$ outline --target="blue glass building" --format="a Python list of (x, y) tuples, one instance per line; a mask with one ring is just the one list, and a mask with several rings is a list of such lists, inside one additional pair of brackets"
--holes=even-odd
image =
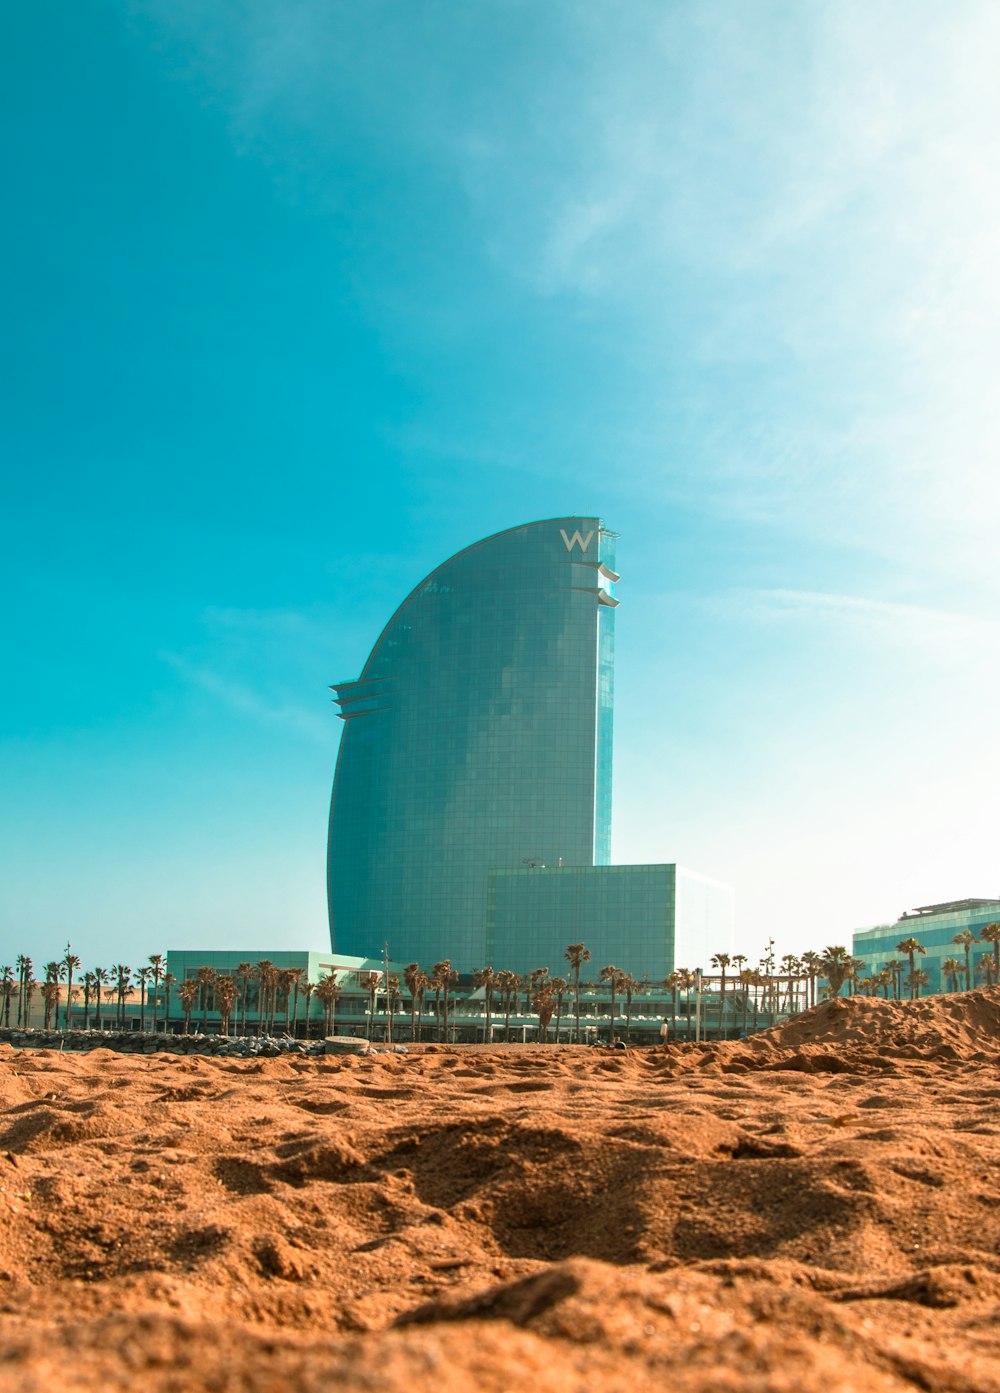
[[(964, 972), (958, 977), (962, 988), (982, 986), (987, 982), (982, 965), (984, 959), (993, 959), (992, 945), (980, 939), (981, 930), (989, 924), (1000, 922), (1000, 899), (969, 898), (917, 908), (904, 914), (895, 923), (854, 931), (852, 953), (865, 964), (859, 975), (870, 976), (877, 973), (891, 960), (907, 962), (906, 955), (897, 951), (897, 945), (908, 938), (915, 937), (925, 951), (915, 959), (916, 967), (927, 973), (928, 983), (921, 988), (921, 996), (949, 991), (947, 975), (942, 971), (942, 963), (949, 958), (965, 962), (964, 946), (955, 942), (955, 937), (969, 931), (977, 942), (970, 952), (969, 964), (972, 969), (972, 982), (965, 981)], [(909, 996), (909, 988), (903, 975), (903, 994)]]
[(335, 775), (327, 846), (331, 941), (338, 952), (367, 956), (388, 940), (394, 952), (426, 963), (446, 955), (466, 970), (484, 963), (488, 871), (531, 864), (593, 866), (610, 860), (611, 785), (616, 537), (595, 517), (567, 517), (535, 522), (496, 534), (462, 551), (436, 569), (411, 592), (384, 629), (358, 679), (334, 685), (335, 697), (345, 724)]

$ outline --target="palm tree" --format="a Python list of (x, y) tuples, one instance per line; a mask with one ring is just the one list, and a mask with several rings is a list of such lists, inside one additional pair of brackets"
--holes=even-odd
[(803, 971), (803, 966), (800, 958), (794, 954), (786, 954), (781, 958), (780, 967), (787, 978), (786, 1011), (789, 1015), (794, 1012), (793, 1001), (796, 981)]
[(901, 999), (901, 986), (902, 976), (905, 969), (905, 964), (897, 959), (891, 959), (884, 964), (884, 970), (889, 972), (893, 985), (893, 991), (894, 999), (898, 1000)]
[(214, 991), (220, 1014), (220, 1034), (226, 1038), (229, 1034), (229, 1024), (233, 1008), (238, 996), (238, 988), (235, 978), (230, 975), (217, 975), (214, 985)]
[(980, 931), (981, 940), (992, 944), (994, 968), (991, 981), (1000, 981), (1000, 922), (992, 922), (983, 927)]
[(952, 940), (953, 943), (963, 947), (965, 959), (965, 981), (967, 989), (972, 989), (973, 985), (972, 971), (970, 959), (971, 945), (980, 941), (967, 927), (955, 935)]
[(615, 1038), (616, 996), (624, 974), (614, 963), (601, 968), (599, 974), (599, 980), (609, 985), (610, 989), (610, 1019), (609, 1042)]
[(24, 1024), (27, 1026), (30, 1022), (32, 1002), (33, 996), (38, 984), (37, 980), (33, 977), (33, 965), (29, 958), (27, 971), (24, 983), (24, 999), (25, 1007)]
[(959, 991), (958, 982), (958, 975), (964, 971), (962, 962), (955, 958), (951, 957), (941, 961), (940, 968), (942, 974), (950, 980), (950, 991), (955, 992)]
[(816, 986), (817, 978), (821, 973), (821, 955), (814, 951), (810, 950), (801, 955), (801, 963), (807, 977), (807, 1005), (811, 1007), (816, 1005)]
[(66, 1004), (64, 1022), (64, 1030), (68, 1030), (70, 1022), (74, 970), (81, 966), (81, 961), (79, 957), (72, 953), (71, 945), (67, 943), (64, 956), (60, 963), (60, 977), (65, 973), (67, 984)]
[(726, 968), (731, 965), (731, 956), (725, 952), (711, 956), (710, 962), (712, 966), (719, 968), (720, 972), (719, 1036), (722, 1039), (724, 1031), (725, 999), (726, 985)]
[(547, 1041), (547, 1033), (554, 1011), (554, 994), (550, 986), (542, 977), (538, 978), (539, 985), (532, 998), (532, 1006), (539, 1018), (539, 1040), (543, 1043)]
[(28, 1024), (27, 1016), (24, 1010), (24, 1003), (26, 992), (26, 984), (33, 974), (33, 963), (30, 957), (22, 954), (16, 957), (15, 962), (18, 971), (19, 983), (17, 1024), (19, 1026)]
[(268, 1014), (273, 991), (276, 970), (271, 960), (261, 959), (256, 965), (255, 974), (258, 980), (258, 990), (257, 1035), (268, 1032)]
[(94, 968), (95, 988), (95, 1028), (99, 1031), (103, 1029), (102, 1018), (102, 989), (111, 984), (111, 977), (108, 970), (98, 966)]
[(548, 967), (540, 967), (530, 971), (529, 976), (529, 989), (533, 992), (539, 990), (543, 983), (544, 979), (548, 977), (549, 971)]
[(166, 967), (166, 960), (162, 953), (153, 953), (149, 958), (153, 983), (152, 1001), (153, 1009), (152, 1032), (156, 1033), (158, 1024), (157, 1013), (159, 985)]
[(185, 978), (178, 987), (178, 995), (181, 1002), (184, 1020), (184, 1034), (190, 1033), (191, 1015), (201, 989), (198, 981), (194, 978)]
[(525, 988), (525, 1008), (527, 1013), (535, 1012), (534, 998), (544, 990), (548, 973), (548, 967), (540, 967), (529, 972)]
[(9, 1028), (10, 1020), (10, 1003), (15, 991), (16, 984), (13, 966), (0, 966), (0, 995), (3, 999), (3, 1025)]
[(125, 996), (131, 993), (131, 981), (132, 969), (126, 964), (117, 964), (112, 970), (114, 977), (113, 983), (116, 989), (117, 1005), (116, 1023), (119, 1029), (124, 1029), (125, 1019)]
[(580, 977), (582, 964), (591, 961), (591, 953), (583, 943), (569, 945), (564, 954), (573, 973), (574, 1008), (575, 1020), (575, 1043), (580, 1044)]
[[(61, 965), (58, 961), (52, 960), (44, 965), (43, 971), (45, 975), (42, 994), (45, 1007), (45, 1017), (44, 1028), (48, 1029), (52, 1023), (53, 1013), (55, 1017), (55, 1025), (58, 1029), (58, 1005), (60, 998), (60, 994), (58, 985), (61, 972)], [(55, 987), (54, 991), (48, 989)]]
[(765, 1006), (769, 1019), (769, 1024), (773, 1024), (776, 1010), (776, 1002), (774, 977), (775, 971), (775, 946), (773, 938), (768, 938), (765, 952), (760, 961), (758, 967), (761, 974)]
[(909, 961), (910, 971), (908, 981), (910, 988), (910, 1000), (915, 999), (919, 994), (919, 984), (916, 980), (915, 955), (919, 952), (922, 956), (926, 951), (915, 937), (910, 937), (903, 940), (895, 946), (895, 951), (906, 954)]
[(849, 986), (849, 994), (853, 996), (855, 989), (855, 983), (866, 974), (867, 965), (864, 959), (852, 956), (848, 960), (848, 968), (847, 979)]
[(301, 969), (289, 969), (289, 979), (292, 989), (292, 1037), (297, 1036), (298, 1001), (304, 978)]
[(53, 1011), (57, 1012), (60, 995), (60, 987), (57, 979), (49, 977), (42, 985), (42, 994), (45, 1008), (44, 1017), (44, 1029), (48, 1030), (52, 1022)]
[(978, 963), (975, 969), (977, 973), (985, 978), (987, 987), (992, 987), (995, 983), (995, 966), (992, 954), (988, 953), (981, 955)]
[(140, 985), (140, 1030), (145, 1031), (145, 1011), (147, 995), (147, 985), (153, 973), (153, 966), (142, 966), (137, 971), (137, 975)]
[(254, 975), (254, 969), (251, 963), (242, 960), (235, 969), (233, 975), (238, 984), (239, 994), (239, 1030), (241, 1035), (246, 1036), (246, 1027), (249, 984)]
[(218, 972), (212, 966), (203, 965), (198, 968), (195, 978), (200, 990), (200, 1000), (201, 1018), (200, 1033), (204, 1035), (207, 1031), (207, 1021), (209, 1006), (209, 997), (218, 979)]
[(826, 978), (831, 996), (837, 996), (851, 972), (851, 959), (845, 947), (838, 945), (826, 947), (821, 955), (820, 962), (822, 976)]
[(279, 968), (275, 967), (275, 1014), (279, 1008), (283, 1011), (284, 1019), (284, 1032), (287, 1036), (290, 1033), (292, 998), (295, 981), (300, 974), (300, 969), (294, 968)]
[(335, 972), (328, 972), (321, 975), (315, 987), (315, 995), (322, 1004), (324, 1013), (324, 1032), (327, 1037), (334, 1033), (336, 1003), (342, 997), (342, 991)]
[(294, 1014), (297, 1009), (297, 994), (302, 970), (298, 968), (279, 969), (280, 985), (284, 1001), (285, 1032), (294, 1034)]
[(449, 995), (451, 987), (459, 980), (459, 974), (452, 966), (450, 960), (446, 959), (434, 965), (432, 972), (432, 984), (436, 978), (439, 983), (438, 991), (443, 1001), (443, 1016), (444, 1038), (446, 1042), (448, 1038)]
[(566, 979), (556, 975), (548, 981), (555, 998), (556, 1013), (556, 1043), (559, 1044), (561, 1022), (563, 1011), (563, 1000), (569, 985)]
[(489, 1043), (492, 1038), (492, 1009), (494, 992), (497, 984), (497, 975), (491, 965), (473, 972), (473, 985), (477, 990), (482, 989), (484, 994), (484, 1001), (486, 1020), (484, 1039)]
[(929, 980), (928, 973), (921, 969), (915, 969), (907, 979), (911, 989), (911, 999), (919, 998), (920, 994), (920, 988), (927, 985)]
[(315, 984), (305, 974), (302, 985), (302, 994), (305, 1000), (304, 1015), (305, 1019), (304, 1024), (304, 1034), (307, 1041), (311, 1036), (311, 1001), (315, 988)]
[(93, 971), (87, 971), (83, 977), (84, 1019), (83, 1029), (86, 1031), (90, 1029), (90, 1004), (96, 984), (96, 979)]
[(422, 1003), (422, 996), (427, 984), (428, 979), (421, 970), (417, 962), (411, 962), (404, 967), (403, 979), (411, 999), (411, 1040), (417, 1042), (419, 1038), (419, 1029), (417, 1021), (419, 1007)]

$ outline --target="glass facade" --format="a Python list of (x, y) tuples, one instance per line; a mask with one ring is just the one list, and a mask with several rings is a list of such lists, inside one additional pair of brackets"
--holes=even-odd
[(647, 973), (654, 979), (665, 975), (673, 961), (675, 942), (675, 867), (666, 865), (499, 869), (489, 877), (486, 960), (523, 975), (543, 966), (553, 975), (565, 975), (564, 951), (569, 943), (585, 943), (591, 953), (591, 961), (583, 976), (596, 979), (601, 967), (612, 964), (637, 976)]
[(523, 975), (544, 966), (554, 975), (566, 975), (564, 955), (567, 944), (584, 942), (592, 954), (584, 976), (595, 980), (602, 966), (613, 964), (639, 978), (661, 981), (676, 966), (707, 968), (712, 954), (732, 952), (734, 922), (732, 890), (675, 864), (621, 866), (526, 868), (494, 871), (489, 877), (486, 960)]
[(331, 941), (337, 952), (375, 957), (387, 940), (393, 953), (427, 963), (446, 956), (465, 972), (486, 963), (487, 873), (529, 865), (605, 865), (610, 857), (615, 581), (615, 536), (596, 518), (571, 517), (535, 522), (494, 535), (456, 554), (418, 585), (389, 620), (358, 679), (334, 685), (335, 698), (345, 725), (335, 773), (328, 842), (328, 880)]
[[(904, 915), (894, 923), (857, 931), (853, 935), (852, 954), (865, 962), (865, 970), (858, 975), (869, 976), (878, 972), (891, 960), (904, 961), (903, 994), (910, 994), (905, 980), (909, 970), (908, 956), (896, 951), (896, 945), (907, 938), (916, 938), (926, 951), (915, 956), (915, 965), (928, 974), (928, 984), (921, 988), (921, 996), (950, 990), (950, 984), (940, 966), (945, 959), (955, 959), (965, 964), (964, 948), (953, 941), (955, 936), (967, 930), (978, 940), (982, 928), (991, 923), (1000, 922), (1000, 899), (970, 899), (926, 907)], [(970, 962), (973, 969), (972, 987), (985, 986), (985, 978), (978, 969), (982, 959), (993, 955), (992, 944), (980, 941), (971, 945)], [(964, 971), (959, 977), (959, 985), (965, 988)]]

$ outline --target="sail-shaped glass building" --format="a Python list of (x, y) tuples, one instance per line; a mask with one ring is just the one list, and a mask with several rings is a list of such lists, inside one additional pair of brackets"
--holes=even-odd
[[(343, 954), (374, 958), (388, 942), (394, 958), (428, 964), (447, 957), (465, 973), (490, 962), (522, 973), (543, 964), (548, 953), (553, 971), (567, 942), (599, 938), (625, 970), (662, 974), (673, 967), (679, 927), (674, 867), (610, 867), (616, 536), (596, 517), (562, 517), (525, 524), (483, 539), (440, 565), (410, 593), (382, 631), (358, 679), (334, 684), (335, 699), (345, 724), (334, 780), (328, 839), (328, 889), (332, 947)], [(732, 893), (721, 886), (720, 913), (710, 915), (714, 952), (727, 950), (732, 936)], [(582, 875), (551, 875), (573, 867)]]
[(596, 517), (539, 521), (501, 532), (467, 548), (436, 569), (412, 591), (387, 624), (357, 680), (335, 684), (335, 697), (346, 725), (336, 767), (329, 829), (328, 880), (332, 939), (339, 952), (377, 952), (387, 938), (421, 962), (436, 955), (472, 964), (483, 949), (488, 871), (532, 864), (589, 866), (610, 860), (615, 582), (615, 536)]

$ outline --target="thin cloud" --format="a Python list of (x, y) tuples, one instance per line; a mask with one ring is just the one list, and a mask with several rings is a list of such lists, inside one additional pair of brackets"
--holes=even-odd
[(736, 589), (726, 595), (709, 597), (704, 603), (715, 611), (763, 622), (833, 623), (877, 631), (880, 637), (905, 641), (921, 637), (939, 644), (947, 639), (958, 644), (994, 645), (1000, 626), (994, 621), (968, 613), (862, 595), (778, 588)]
[(228, 709), (262, 726), (279, 729), (329, 749), (337, 736), (336, 722), (293, 702), (282, 701), (270, 702), (245, 684), (225, 677), (210, 668), (193, 664), (177, 654), (162, 652), (160, 658), (192, 687), (208, 694)]
[[(984, 0), (963, 0), (944, 9), (928, 0), (737, 6), (723, 0), (674, 7), (638, 0), (623, 14), (577, 3), (358, 7), (319, 0), (251, 0), (237, 16), (186, 0), (143, 0), (136, 9), (185, 35), (204, 78), (231, 116), (234, 144), (305, 187), (313, 204), (341, 196), (329, 177), (347, 143), (370, 162), (466, 198), (462, 248), (492, 270), (498, 300), (516, 283), (518, 294), (564, 301), (608, 347), (619, 378), (566, 423), (551, 400), (540, 423), (533, 403), (484, 430), (499, 457), (553, 458), (553, 441), (570, 441), (574, 477), (595, 480), (613, 459), (622, 484), (668, 505), (680, 495), (710, 514), (768, 525), (891, 560), (904, 573), (920, 569), (1000, 593), (1000, 579), (985, 547), (1000, 522), (1000, 406), (991, 405), (1000, 338), (1000, 283), (992, 234), (1000, 219), (1000, 11)], [(367, 277), (366, 308), (393, 351), (474, 332), (469, 300), (398, 287), (390, 272)], [(416, 440), (450, 435), (447, 404), (418, 411), (400, 431)]]

